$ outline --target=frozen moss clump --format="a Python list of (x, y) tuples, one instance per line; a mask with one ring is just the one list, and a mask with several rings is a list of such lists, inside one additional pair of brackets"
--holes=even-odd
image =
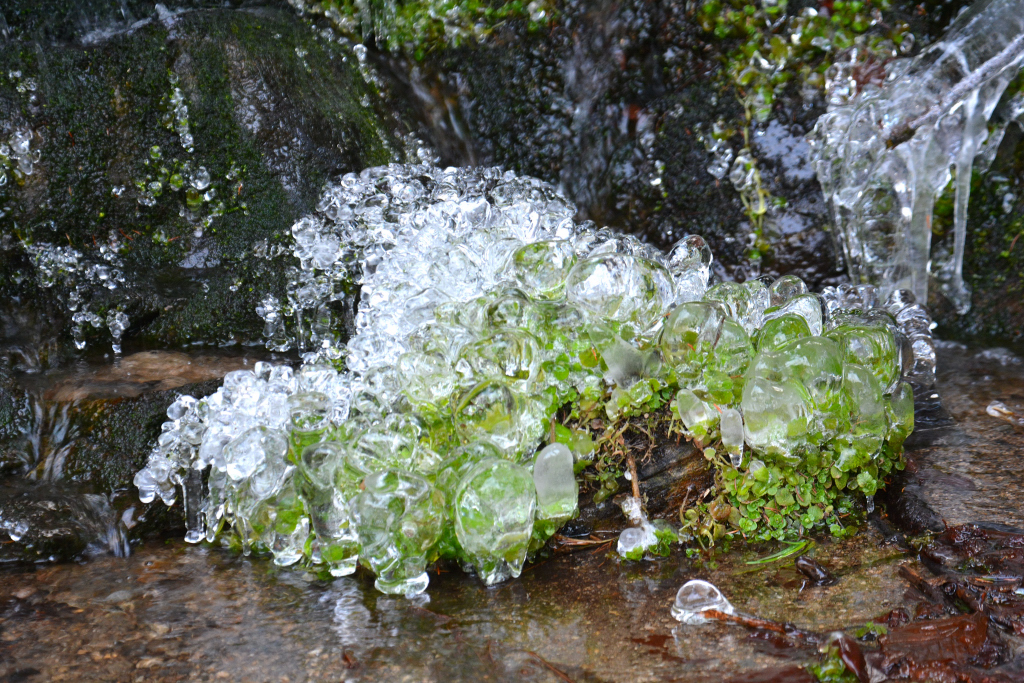
[[(344, 176), (326, 188), (317, 212), (294, 225), (294, 252), (301, 266), (293, 278), (291, 300), (267, 317), (269, 345), (296, 345), (304, 351), (301, 368), (263, 364), (227, 375), (220, 391), (199, 401), (184, 396), (172, 405), (148, 464), (135, 478), (142, 500), (185, 498), (190, 541), (213, 540), (228, 528), (243, 548), (270, 552), (281, 566), (302, 561), (344, 576), (361, 564), (374, 571), (381, 591), (410, 594), (426, 588), (428, 566), (440, 559), (458, 561), (489, 584), (519, 575), (527, 558), (577, 512), (578, 472), (594, 457), (584, 418), (597, 412), (610, 424), (649, 410), (675, 411), (677, 429), (701, 444), (718, 469), (719, 497), (712, 517), (747, 533), (798, 533), (837, 518), (830, 502), (843, 490), (873, 494), (913, 425), (912, 392), (902, 377), (930, 366), (906, 344), (899, 316), (922, 309), (897, 297), (877, 308), (868, 287), (811, 294), (796, 278), (708, 286), (712, 254), (700, 236), (685, 237), (667, 255), (629, 236), (574, 221), (575, 208), (547, 184), (496, 170), (393, 165)], [(628, 557), (665, 553), (678, 531), (663, 520), (647, 521), (641, 502), (631, 499), (636, 525), (620, 543)], [(361, 288), (355, 335), (342, 345), (331, 321), (330, 304), (352, 282)], [(684, 537), (711, 514), (706, 507), (686, 510)], [(767, 508), (775, 515), (763, 526), (752, 512)]]

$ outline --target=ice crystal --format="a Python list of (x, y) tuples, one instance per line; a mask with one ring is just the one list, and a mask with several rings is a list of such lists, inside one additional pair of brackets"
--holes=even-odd
[[(757, 476), (758, 457), (798, 462), (821, 448), (847, 449), (852, 472), (912, 425), (912, 392), (899, 381), (904, 367), (921, 369), (904, 330), (930, 324), (905, 292), (890, 298), (888, 310), (875, 307), (873, 289), (844, 288), (813, 296), (797, 278), (708, 287), (712, 254), (700, 236), (685, 236), (667, 255), (627, 235), (574, 222), (575, 209), (549, 184), (493, 169), (442, 169), (425, 165), (390, 165), (343, 176), (325, 189), (317, 211), (293, 225), (295, 270), (286, 303), (269, 298), (259, 305), (271, 349), (301, 348), (304, 362), (299, 369), (259, 362), (252, 371), (231, 372), (217, 392), (198, 401), (182, 396), (171, 408), (149, 462), (135, 479), (143, 501), (174, 502), (181, 487), (192, 541), (213, 540), (229, 524), (244, 549), (268, 550), (283, 566), (303, 559), (341, 576), (354, 571), (357, 561), (375, 572), (381, 591), (408, 594), (426, 589), (428, 564), (442, 557), (471, 568), (488, 584), (519, 575), (528, 556), (577, 512), (576, 454), (562, 442), (541, 447), (556, 411), (581, 395), (604, 401), (610, 418), (634, 397), (650, 397), (653, 385), (678, 388), (675, 408), (692, 437), (711, 434), (722, 415), (722, 440), (743, 476)], [(636, 500), (632, 528), (620, 540), (621, 553), (631, 558), (664, 552), (677, 533), (663, 520), (648, 521)], [(343, 344), (333, 307), (350, 296), (352, 284), (361, 287), (354, 335)]]
[[(882, 297), (899, 288), (911, 290), (920, 302), (926, 302), (930, 275), (935, 277), (961, 314), (970, 308), (970, 293), (962, 276), (968, 202), (973, 164), (991, 162), (1006, 124), (990, 133), (988, 122), (1008, 85), (1024, 64), (1024, 3), (1019, 0), (988, 0), (974, 4), (961, 15), (946, 35), (912, 60), (895, 60), (886, 64), (885, 84), (865, 84), (858, 92), (854, 62), (836, 64), (831, 73), (830, 111), (819, 119), (811, 138), (816, 173), (826, 194), (854, 281), (878, 285)], [(953, 177), (955, 172), (954, 244), (951, 257), (932, 266), (932, 214), (936, 199)]]
[(86, 324), (96, 328), (107, 327), (112, 337), (112, 346), (115, 353), (121, 353), (120, 339), (131, 322), (126, 314), (118, 310), (109, 310), (105, 318), (89, 310), (97, 293), (106, 290), (116, 290), (126, 282), (119, 253), (120, 243), (116, 234), (112, 231), (106, 244), (102, 244), (98, 247), (96, 256), (88, 257), (70, 246), (66, 247), (43, 242), (22, 243), (34, 265), (38, 282), (43, 288), (63, 287), (67, 293), (65, 301), (67, 310), (73, 322), (72, 335), (77, 349), (85, 348)]
[(707, 611), (713, 610), (730, 615), (734, 614), (734, 608), (715, 585), (702, 580), (690, 580), (679, 589), (671, 611), (674, 618), (687, 625), (698, 625), (706, 622), (707, 618), (702, 614)]

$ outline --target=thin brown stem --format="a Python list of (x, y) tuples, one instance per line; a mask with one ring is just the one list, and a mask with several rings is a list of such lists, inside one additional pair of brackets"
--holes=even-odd
[(640, 498), (639, 484), (637, 470), (635, 460), (631, 452), (627, 453), (627, 463), (629, 470), (631, 481), (633, 498), (634, 496), (639, 502)]

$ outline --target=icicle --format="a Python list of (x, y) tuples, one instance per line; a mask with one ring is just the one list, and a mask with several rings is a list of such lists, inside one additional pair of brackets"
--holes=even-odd
[[(957, 20), (946, 36), (912, 60), (889, 63), (887, 84), (880, 88), (868, 86), (850, 101), (835, 107), (820, 118), (810, 138), (813, 164), (830, 205), (853, 281), (879, 285), (881, 297), (901, 287), (913, 291), (919, 301), (927, 302), (929, 275), (934, 274), (961, 315), (970, 309), (970, 293), (962, 278), (971, 174), (977, 156), (984, 167), (991, 162), (995, 148), (986, 144), (988, 124), (1005, 89), (1024, 62), (1024, 0), (987, 0), (972, 7)], [(956, 170), (953, 255), (932, 268), (932, 216), (935, 200), (952, 178), (951, 167)]]

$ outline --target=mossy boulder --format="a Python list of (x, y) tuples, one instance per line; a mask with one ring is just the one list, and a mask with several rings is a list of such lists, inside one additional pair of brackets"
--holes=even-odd
[(390, 161), (402, 146), (374, 88), (366, 82), (350, 44), (320, 31), (286, 7), (186, 9), (172, 13), (146, 2), (17, 0), (3, 7), (8, 38), (0, 43), (0, 139), (9, 142), (0, 194), (0, 216), (6, 227), (0, 245), (0, 299), (44, 310), (50, 326), (67, 341), (74, 323), (72, 314), (86, 312), (99, 317), (77, 325), (88, 342), (110, 344), (107, 317), (119, 311), (128, 316), (127, 343), (259, 342), (263, 326), (255, 307), (268, 293), (284, 299), (290, 257), (277, 251), (293, 221), (312, 209), (327, 177)]
[[(964, 281), (972, 289), (972, 309), (965, 315), (959, 316), (947, 300), (932, 286), (930, 306), (935, 312), (941, 336), (968, 339), (990, 344), (1019, 344), (1024, 341), (1024, 240), (1019, 238), (1024, 232), (1024, 124), (1010, 123), (1007, 129), (994, 162), (986, 172), (974, 174), (968, 213), (964, 265)], [(941, 245), (952, 245), (952, 190), (937, 203), (933, 238)]]

